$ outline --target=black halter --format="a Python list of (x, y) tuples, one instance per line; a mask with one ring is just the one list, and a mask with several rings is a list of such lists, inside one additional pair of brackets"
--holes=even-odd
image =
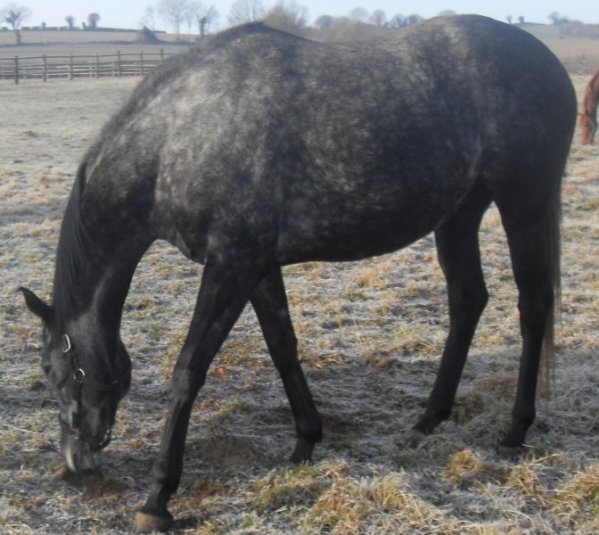
[[(84, 384), (98, 391), (107, 392), (121, 386), (131, 370), (131, 365), (130, 361), (123, 375), (114, 381), (107, 384), (98, 382), (87, 376), (80, 364), (76, 354), (73, 354), (70, 359), (70, 371), (58, 382), (56, 386), (58, 390), (62, 389), (65, 385), (69, 378), (72, 378), (74, 385), (73, 399), (71, 403), (70, 416), (69, 421), (65, 421), (61, 416), (61, 422), (68, 428), (70, 433), (76, 435), (80, 439), (87, 442), (81, 428), (80, 408), (83, 388)], [(102, 440), (96, 445), (98, 449), (103, 449), (110, 443), (111, 439), (112, 426), (108, 427)], [(72, 349), (72, 345), (71, 340), (68, 334), (63, 334), (62, 339), (64, 346), (62, 350), (63, 355), (68, 355)]]

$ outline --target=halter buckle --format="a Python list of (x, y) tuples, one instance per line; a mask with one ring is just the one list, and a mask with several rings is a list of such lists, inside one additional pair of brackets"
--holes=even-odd
[(62, 336), (62, 340), (64, 344), (62, 351), (63, 354), (66, 354), (70, 352), (72, 348), (72, 346), (70, 338), (68, 334), (63, 334)]

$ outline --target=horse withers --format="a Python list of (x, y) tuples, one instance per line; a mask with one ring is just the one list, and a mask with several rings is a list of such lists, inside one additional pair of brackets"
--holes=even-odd
[(563, 66), (541, 42), (515, 27), (474, 15), (434, 19), (376, 42), (342, 45), (316, 43), (253, 23), (215, 36), (208, 44), (168, 60), (141, 82), (123, 108), (109, 121), (79, 167), (60, 231), (51, 305), (23, 288), (27, 306), (44, 321), (43, 366), (59, 398), (64, 457), (72, 471), (94, 466), (94, 455), (108, 443), (117, 407), (130, 382), (130, 360), (119, 334), (123, 306), (136, 265), (152, 242), (161, 238), (177, 246), (186, 257), (204, 265), (198, 298), (188, 335), (173, 372), (170, 407), (148, 497), (136, 520), (139, 530), (168, 529), (173, 519), (166, 506), (181, 480), (184, 447), (193, 401), (204, 382), (210, 364), (248, 300), (252, 304), (292, 407), (298, 439), (291, 457), (294, 462), (308, 461), (322, 434), (321, 421), (300, 366), (280, 266), (307, 261), (355, 260), (394, 251), (434, 231), (440, 264), (447, 279), (450, 329), (434, 388), (413, 433), (425, 436), (449, 416), (473, 334), (488, 297), (483, 278), (477, 236), (482, 216), (492, 202), (497, 204), (507, 236), (517, 288), (523, 341), (520, 370), (511, 423), (500, 445), (505, 452), (520, 449), (533, 419), (540, 357), (553, 351), (553, 310), (559, 285), (560, 188), (576, 120), (576, 97)]

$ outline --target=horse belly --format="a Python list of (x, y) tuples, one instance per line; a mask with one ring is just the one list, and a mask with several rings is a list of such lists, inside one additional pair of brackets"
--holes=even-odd
[(281, 264), (305, 261), (342, 261), (355, 260), (392, 252), (408, 245), (429, 234), (456, 208), (462, 195), (461, 188), (453, 188), (450, 192), (437, 185), (434, 195), (424, 193), (403, 199), (388, 198), (380, 204), (363, 204), (357, 201), (343, 200), (316, 203), (313, 199), (295, 199), (291, 216), (285, 217), (280, 227), (278, 243), (278, 257)]

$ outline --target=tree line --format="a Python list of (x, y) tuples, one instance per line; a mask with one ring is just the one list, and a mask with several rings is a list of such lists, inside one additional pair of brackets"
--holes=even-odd
[[(381, 29), (394, 29), (416, 24), (424, 20), (419, 14), (408, 15), (396, 14), (389, 17), (381, 8), (369, 11), (362, 7), (353, 8), (346, 16), (336, 17), (324, 14), (317, 17), (312, 26), (308, 26), (308, 9), (294, 0), (278, 0), (274, 5), (266, 6), (262, 0), (235, 0), (224, 22), (220, 14), (213, 5), (204, 4), (201, 0), (159, 0), (156, 4), (147, 6), (139, 22), (140, 27), (155, 31), (157, 18), (168, 24), (178, 37), (184, 29), (188, 35), (196, 33), (201, 37), (223, 26), (233, 26), (251, 21), (263, 20), (275, 27), (293, 33), (314, 36), (325, 33), (332, 39), (359, 38), (363, 34), (372, 34)], [(15, 33), (17, 45), (21, 42), (20, 31), (23, 23), (33, 15), (28, 7), (13, 2), (0, 9), (0, 15)], [(92, 12), (80, 24), (83, 30), (95, 30), (99, 29), (100, 13)], [(561, 25), (574, 23), (581, 24), (553, 11), (548, 17), (552, 24)], [(78, 27), (74, 15), (65, 15), (66, 29), (74, 31)], [(444, 16), (456, 15), (455, 11), (447, 10), (438, 14)], [(521, 24), (525, 23), (524, 17), (520, 15), (516, 20)], [(505, 17), (509, 23), (513, 23), (513, 17), (509, 15)], [(42, 22), (41, 29), (46, 27)]]

